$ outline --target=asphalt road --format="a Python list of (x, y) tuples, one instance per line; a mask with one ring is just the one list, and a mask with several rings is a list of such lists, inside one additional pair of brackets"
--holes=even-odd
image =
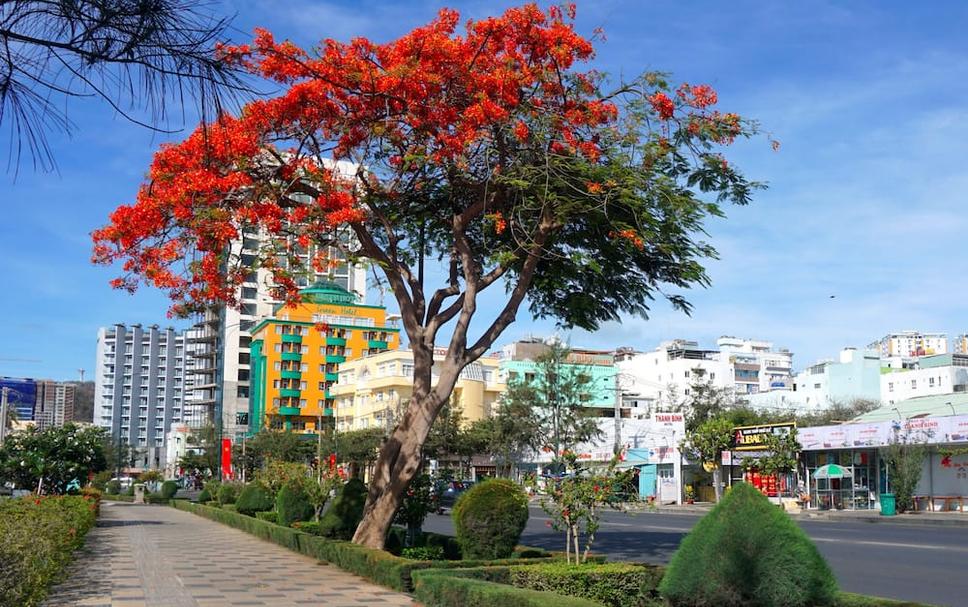
[[(952, 607), (968, 606), (968, 527), (933, 526), (851, 521), (800, 521), (800, 525), (815, 542), (836, 575), (842, 590), (864, 594)], [(660, 564), (668, 562), (683, 537), (701, 516), (688, 514), (606, 512), (592, 551), (607, 555), (609, 559)], [(533, 507), (528, 525), (521, 540), (522, 544), (563, 551), (564, 536), (548, 528), (548, 516), (538, 508)], [(429, 531), (452, 534), (453, 528), (449, 515), (431, 515), (423, 527)]]

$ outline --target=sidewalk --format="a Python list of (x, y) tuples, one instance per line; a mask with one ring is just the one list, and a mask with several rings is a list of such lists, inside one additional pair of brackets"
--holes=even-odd
[(197, 607), (322, 605), (333, 606), (385, 605), (394, 607), (415, 605), (411, 597), (373, 584), (359, 577), (215, 522), (165, 506), (151, 506), (104, 502), (96, 529), (91, 531), (83, 548), (76, 554), (65, 581), (52, 589), (44, 607), (78, 606), (93, 607)]

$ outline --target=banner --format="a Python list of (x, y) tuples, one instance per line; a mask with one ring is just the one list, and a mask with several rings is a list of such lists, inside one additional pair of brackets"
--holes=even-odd
[(221, 461), (222, 479), (232, 479), (232, 446), (231, 439), (227, 438), (223, 438), (221, 448)]
[(733, 429), (734, 437), (734, 450), (738, 451), (751, 450), (761, 450), (766, 447), (765, 438), (768, 435), (773, 435), (786, 434), (796, 427), (794, 422), (778, 424), (767, 424), (756, 426), (750, 426), (738, 427)]

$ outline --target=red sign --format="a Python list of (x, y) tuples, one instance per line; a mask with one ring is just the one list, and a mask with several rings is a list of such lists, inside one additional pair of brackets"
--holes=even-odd
[(222, 478), (232, 478), (232, 470), (231, 457), (232, 453), (231, 444), (231, 439), (227, 438), (222, 438), (221, 455), (221, 460)]

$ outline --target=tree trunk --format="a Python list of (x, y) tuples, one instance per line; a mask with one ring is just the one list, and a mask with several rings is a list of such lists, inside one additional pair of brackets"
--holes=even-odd
[(381, 451), (374, 470), (362, 519), (353, 537), (354, 543), (378, 549), (382, 549), (393, 518), (402, 501), (403, 495), (413, 478), (420, 469), (422, 461), (421, 448), (428, 435), (434, 419), (444, 401), (436, 402), (432, 394), (419, 399), (413, 399), (400, 423), (387, 440)]
[(715, 498), (716, 503), (720, 502), (721, 496), (721, 472), (722, 468), (717, 465), (713, 471), (713, 479)]

